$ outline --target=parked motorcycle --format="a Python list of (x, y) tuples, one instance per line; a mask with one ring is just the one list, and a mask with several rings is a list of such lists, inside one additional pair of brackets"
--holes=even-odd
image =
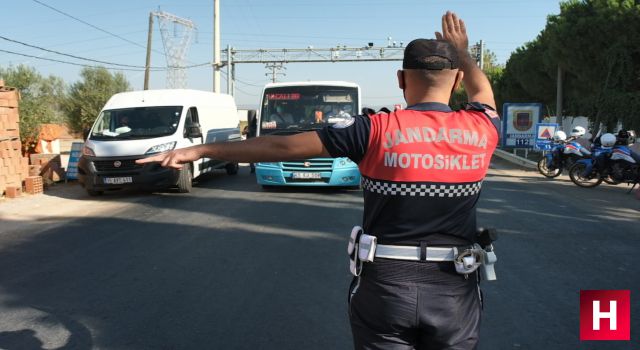
[(570, 138), (566, 140), (566, 134), (562, 131), (557, 131), (552, 138), (552, 147), (551, 151), (545, 154), (538, 162), (537, 167), (539, 172), (546, 177), (553, 178), (560, 175), (564, 169), (569, 169), (579, 160), (591, 155), (592, 153), (575, 140), (584, 134), (584, 128), (577, 128), (573, 130)]
[(640, 182), (640, 164), (638, 159), (636, 159), (628, 146), (624, 145), (618, 145), (613, 148), (609, 163), (608, 172), (609, 177), (616, 183), (623, 183), (631, 184), (635, 187), (636, 184)]
[(632, 152), (628, 145), (634, 138), (620, 136), (625, 135), (626, 131), (620, 131), (617, 138), (614, 134), (603, 134), (600, 141), (594, 148), (593, 157), (579, 160), (570, 168), (569, 173), (572, 182), (581, 187), (594, 187), (599, 185), (603, 180), (613, 184), (617, 184), (625, 182), (634, 186), (640, 182), (640, 156)]

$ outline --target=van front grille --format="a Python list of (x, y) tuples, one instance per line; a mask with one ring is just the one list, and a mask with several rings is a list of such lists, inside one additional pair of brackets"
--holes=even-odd
[(96, 170), (100, 172), (105, 171), (125, 171), (134, 170), (142, 168), (142, 166), (135, 163), (135, 159), (128, 159), (124, 160), (101, 160), (93, 162)]

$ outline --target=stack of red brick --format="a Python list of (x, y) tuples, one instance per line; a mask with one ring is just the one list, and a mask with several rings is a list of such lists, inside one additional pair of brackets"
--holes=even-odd
[[(21, 144), (19, 132), (19, 113), (18, 109), (19, 97), (18, 91), (14, 88), (5, 87), (0, 79), (0, 197), (4, 194), (10, 198), (16, 197), (21, 195), (23, 182), (29, 175), (29, 159), (22, 156)], [(31, 186), (30, 189), (39, 188), (38, 186)], [(37, 183), (36, 179), (33, 180)]]
[(61, 158), (59, 154), (31, 154), (30, 158), (29, 175), (41, 175), (46, 186), (50, 185), (53, 183), (64, 180), (65, 176), (61, 163)]

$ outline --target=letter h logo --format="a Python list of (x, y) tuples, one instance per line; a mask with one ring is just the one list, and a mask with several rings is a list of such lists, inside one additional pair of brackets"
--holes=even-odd
[(580, 290), (580, 340), (630, 340), (630, 290)]

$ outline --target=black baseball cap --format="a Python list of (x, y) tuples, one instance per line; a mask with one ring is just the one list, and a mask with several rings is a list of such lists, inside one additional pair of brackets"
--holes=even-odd
[(445, 40), (427, 39), (415, 39), (407, 45), (404, 52), (403, 65), (403, 69), (417, 69), (432, 70), (455, 69), (459, 68), (459, 60), (457, 52), (454, 46), (449, 42)]

